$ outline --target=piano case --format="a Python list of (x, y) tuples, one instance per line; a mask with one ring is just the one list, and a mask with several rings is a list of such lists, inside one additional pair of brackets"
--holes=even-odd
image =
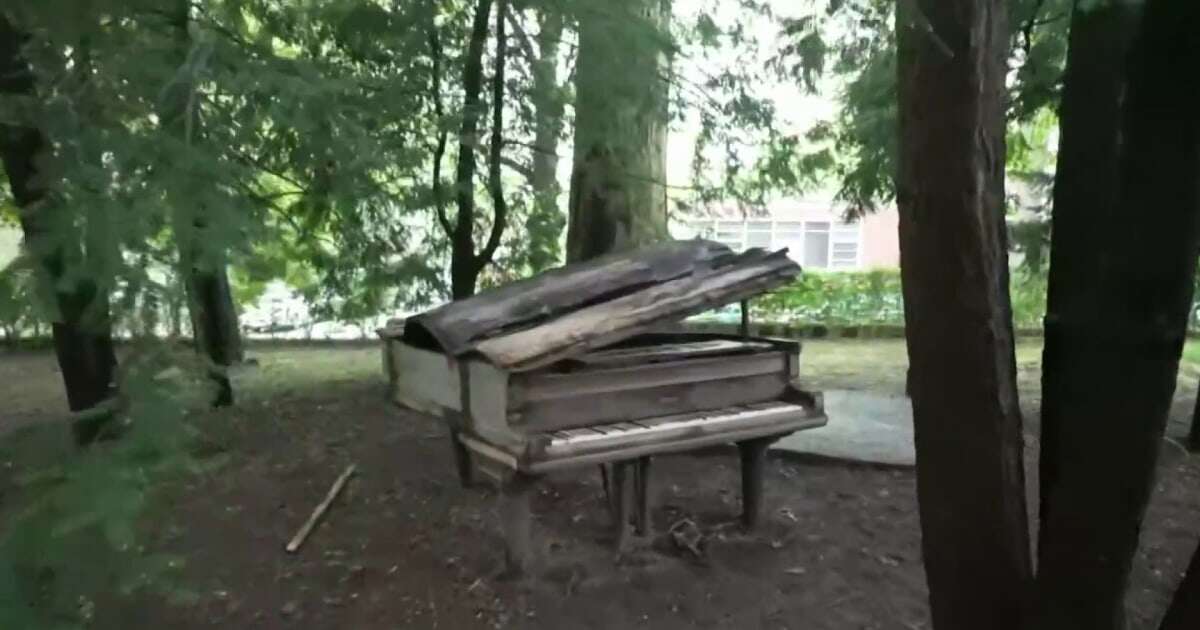
[(800, 346), (797, 342), (744, 336), (670, 332), (686, 316), (754, 296), (790, 281), (801, 271), (783, 250), (771, 253), (756, 249), (737, 255), (718, 243), (699, 240), (673, 242), (566, 267), (489, 291), (391, 325), (380, 331), (393, 401), (403, 406), (447, 418), (455, 440), (477, 455), (510, 470), (537, 474), (575, 465), (620, 460), (820, 427), (826, 422), (819, 394), (802, 391), (798, 385)]

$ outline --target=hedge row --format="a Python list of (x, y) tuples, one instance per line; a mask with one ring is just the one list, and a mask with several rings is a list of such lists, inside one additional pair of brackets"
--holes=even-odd
[[(904, 316), (900, 274), (898, 270), (874, 270), (863, 272), (805, 272), (794, 284), (752, 301), (752, 316), (754, 320), (792, 325), (817, 325), (837, 328), (883, 326), (887, 327), (904, 326)], [(1045, 309), (1046, 279), (1044, 275), (1016, 271), (1010, 280), (1014, 326), (1020, 329), (1040, 328)]]

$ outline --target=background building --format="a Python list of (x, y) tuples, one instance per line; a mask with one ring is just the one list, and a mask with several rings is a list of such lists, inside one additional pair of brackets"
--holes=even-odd
[(785, 247), (789, 249), (789, 255), (806, 269), (840, 271), (892, 268), (899, 267), (898, 214), (895, 207), (889, 206), (855, 221), (845, 222), (839, 205), (831, 200), (803, 200), (785, 199), (770, 203), (766, 210), (749, 214), (737, 209), (716, 212), (711, 216), (677, 217), (670, 229), (676, 238), (703, 237), (723, 243), (738, 251), (751, 247), (777, 249)]

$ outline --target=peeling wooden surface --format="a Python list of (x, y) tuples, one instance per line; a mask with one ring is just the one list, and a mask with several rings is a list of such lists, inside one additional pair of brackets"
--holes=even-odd
[(401, 336), (406, 343), (457, 357), (480, 353), (496, 366), (515, 371), (532, 369), (616, 343), (660, 325), (674, 323), (688, 316), (763, 293), (786, 283), (801, 272), (783, 249), (774, 253), (756, 249), (736, 254), (723, 245), (711, 241), (693, 240), (671, 242), (564, 267), (481, 293), (410, 318), (379, 331), (385, 339)]
[(700, 277), (685, 277), (663, 283), (608, 301), (581, 308), (539, 326), (488, 339), (475, 345), (475, 349), (494, 364), (515, 370), (532, 369), (616, 343), (660, 322), (677, 320), (747, 297), (760, 294), (789, 282), (800, 268), (784, 255), (772, 254), (756, 261), (731, 267), (722, 272)]

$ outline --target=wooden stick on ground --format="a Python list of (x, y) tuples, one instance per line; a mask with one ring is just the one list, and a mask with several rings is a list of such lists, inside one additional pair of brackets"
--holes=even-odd
[(321, 503), (315, 509), (307, 521), (286, 546), (286, 552), (295, 553), (303, 544), (315, 526), (345, 486), (348, 480), (356, 472), (356, 465), (350, 464), (336, 480)]

